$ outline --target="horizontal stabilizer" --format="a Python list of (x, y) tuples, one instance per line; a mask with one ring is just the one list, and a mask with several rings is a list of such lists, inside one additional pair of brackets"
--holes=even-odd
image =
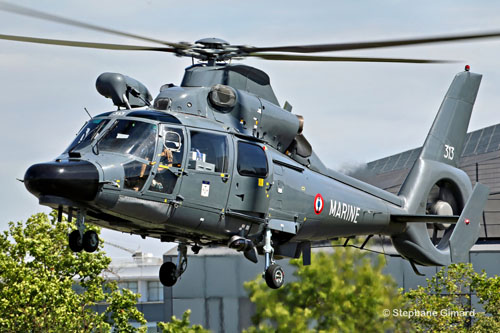
[(391, 215), (391, 222), (404, 223), (410, 222), (433, 223), (456, 223), (459, 219), (459, 215), (423, 215), (425, 214), (415, 215), (405, 214), (397, 215), (393, 214), (395, 215)]
[(480, 230), (480, 222), (482, 218), (482, 213), (489, 195), (489, 187), (479, 183), (476, 183), (472, 193), (463, 210), (452, 234), (449, 241), (451, 257), (452, 262), (468, 262), (468, 254), (470, 249), (476, 242), (479, 236)]

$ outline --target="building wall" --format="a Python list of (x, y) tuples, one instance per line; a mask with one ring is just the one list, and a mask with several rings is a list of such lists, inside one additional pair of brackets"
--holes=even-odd
[[(158, 281), (158, 273), (161, 259), (155, 263), (143, 264), (129, 264), (115, 265), (114, 270), (119, 272), (108, 277), (120, 281), (137, 281), (138, 291), (142, 294), (137, 308), (144, 313), (148, 323), (149, 328), (148, 332), (156, 332), (156, 323), (160, 321), (169, 321), (173, 314), (179, 319), (187, 309), (191, 309), (191, 323), (200, 324), (214, 332), (239, 332), (252, 325), (251, 318), (255, 311), (254, 305), (250, 301), (243, 286), (244, 282), (254, 279), (262, 274), (264, 262), (261, 257), (258, 264), (253, 264), (235, 250), (223, 249), (203, 249), (198, 255), (188, 254), (188, 268), (176, 284), (172, 287), (163, 287), (163, 301), (149, 302), (147, 281)], [(419, 276), (415, 274), (408, 261), (395, 257), (385, 256), (386, 264), (384, 272), (393, 276), (398, 285), (406, 290), (413, 289), (421, 285), (426, 285), (426, 279), (431, 277), (441, 268), (418, 266), (420, 272), (426, 276)], [(469, 256), (475, 270), (479, 272), (485, 270), (489, 276), (500, 275), (500, 252), (497, 245), (482, 245), (474, 247)], [(296, 280), (293, 275), (294, 269), (286, 260), (277, 261), (285, 270), (285, 283)], [(164, 255), (163, 261), (176, 261), (175, 250)], [(482, 311), (476, 297), (472, 295), (471, 300), (477, 311)], [(104, 311), (105, 305), (99, 305), (99, 309)]]
[[(165, 310), (165, 318), (169, 318), (173, 315), (180, 319), (185, 310), (191, 309), (191, 322), (209, 328), (215, 332), (238, 332), (251, 325), (251, 317), (254, 312), (253, 304), (249, 300), (243, 286), (244, 282), (254, 279), (261, 275), (264, 265), (262, 260), (257, 264), (252, 263), (233, 250), (221, 250), (214, 254), (202, 254), (204, 250), (198, 255), (190, 255), (188, 259), (188, 268), (179, 281), (171, 288), (165, 288), (164, 298), (166, 303)], [(285, 269), (287, 282), (293, 280), (292, 274), (293, 269), (286, 259), (277, 262)], [(166, 255), (163, 260), (175, 262), (176, 258), (171, 255)]]
[[(189, 265), (181, 280), (171, 288), (165, 288), (165, 301), (170, 304), (165, 307), (165, 315), (167, 319), (172, 314), (179, 318), (185, 310), (191, 309), (191, 323), (201, 324), (215, 332), (238, 332), (251, 325), (251, 317), (254, 313), (255, 309), (243, 287), (244, 282), (255, 278), (262, 273), (263, 263), (253, 264), (233, 251), (227, 253), (214, 255), (203, 253), (203, 249), (198, 256), (189, 256)], [(419, 270), (425, 276), (419, 276), (415, 274), (408, 261), (399, 258), (386, 256), (386, 265), (384, 272), (393, 276), (399, 287), (409, 290), (427, 284), (426, 279), (430, 278), (441, 268), (418, 266)], [(489, 276), (500, 275), (500, 252), (495, 249), (491, 250), (487, 247), (477, 247), (470, 254), (470, 261), (478, 272), (484, 269)], [(286, 276), (286, 283), (294, 280), (293, 267), (288, 264), (288, 260), (282, 260), (279, 264), (283, 266)], [(472, 294), (472, 304), (478, 306), (477, 298)], [(166, 254), (164, 259), (168, 261), (176, 258)], [(480, 307), (476, 308), (480, 311)]]

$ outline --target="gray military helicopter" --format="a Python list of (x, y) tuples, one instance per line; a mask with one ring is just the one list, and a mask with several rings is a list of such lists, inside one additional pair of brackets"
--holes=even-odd
[[(60, 220), (65, 213), (71, 221), (75, 215), (77, 229), (69, 235), (69, 246), (74, 251), (96, 251), (99, 241), (95, 231), (85, 230), (86, 223), (179, 244), (177, 263), (167, 262), (160, 267), (159, 278), (164, 285), (172, 286), (186, 269), (188, 245), (195, 254), (204, 246), (226, 246), (241, 252), (251, 261), (257, 263), (259, 254), (264, 256), (264, 276), (269, 288), (279, 288), (284, 282), (284, 271), (274, 260), (281, 257), (302, 258), (305, 265), (310, 263), (312, 242), (344, 237), (379, 234), (390, 236), (395, 247), (412, 265), (442, 265), (467, 260), (468, 252), (478, 238), (481, 215), (489, 192), (487, 187), (478, 183), (473, 189), (467, 174), (456, 168), (482, 76), (467, 70), (456, 75), (443, 101), (420, 154), (397, 196), (327, 168), (315, 153), (302, 133), (305, 119), (293, 113), (290, 104), (280, 106), (271, 86), (269, 76), (261, 70), (230, 61), (247, 57), (291, 61), (345, 61), (413, 63), (436, 63), (440, 60), (316, 56), (308, 53), (363, 49), (499, 37), (499, 32), (481, 34), (357, 43), (264, 47), (233, 45), (216, 38), (206, 38), (193, 43), (172, 43), (109, 29), (10, 4), (0, 3), (1, 10), (160, 44), (158, 47), (97, 43), (0, 35), (0, 39), (45, 44), (117, 50), (166, 52), (193, 59), (193, 64), (186, 69), (180, 86), (165, 84), (154, 100), (146, 87), (139, 81), (118, 73), (104, 73), (97, 78), (96, 87), (99, 93), (112, 100), (117, 109), (97, 115), (87, 122), (64, 152), (52, 161), (33, 165), (25, 172), (24, 185), (41, 203), (58, 210)], [(431, 242), (425, 223), (439, 223), (447, 228), (438, 244)], [(428, 197), (434, 195), (437, 187), (440, 199), (428, 205)]]

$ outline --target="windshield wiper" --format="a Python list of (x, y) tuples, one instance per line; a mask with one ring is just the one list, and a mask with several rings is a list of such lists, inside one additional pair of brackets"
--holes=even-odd
[[(99, 131), (109, 122), (107, 121), (102, 121), (84, 137), (81, 141), (76, 144), (75, 145), (75, 146), (68, 150), (68, 154), (72, 153), (75, 150), (85, 142), (92, 141), (96, 138), (99, 133)], [(90, 136), (90, 140), (89, 138)]]
[[(118, 121), (116, 121), (113, 125), (104, 132), (101, 138), (97, 141), (96, 141), (92, 147), (92, 151), (95, 155), (99, 155), (99, 148), (98, 146), (101, 140), (112, 130), (118, 125)], [(97, 136), (96, 134), (95, 137)], [(93, 137), (92, 140), (94, 139)]]

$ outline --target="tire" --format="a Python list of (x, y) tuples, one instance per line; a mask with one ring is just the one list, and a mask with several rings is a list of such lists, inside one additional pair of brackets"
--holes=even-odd
[(83, 249), (87, 252), (91, 253), (96, 251), (98, 247), (99, 243), (99, 239), (97, 234), (94, 230), (90, 230), (86, 232), (85, 232), (83, 236), (82, 245), (83, 243)]
[(285, 275), (283, 270), (280, 265), (273, 264), (268, 267), (268, 268), (265, 273), (265, 279), (268, 286), (269, 287), (273, 289), (277, 289), (281, 287), (283, 284)]
[(69, 248), (74, 252), (81, 252), (83, 248), (83, 245), (82, 238), (79, 231), (78, 230), (74, 230), (69, 234), (68, 239)]
[(177, 281), (176, 270), (177, 268), (175, 264), (171, 262), (164, 262), (160, 268), (159, 275), (160, 282), (165, 286), (169, 287), (173, 286), (176, 282)]

